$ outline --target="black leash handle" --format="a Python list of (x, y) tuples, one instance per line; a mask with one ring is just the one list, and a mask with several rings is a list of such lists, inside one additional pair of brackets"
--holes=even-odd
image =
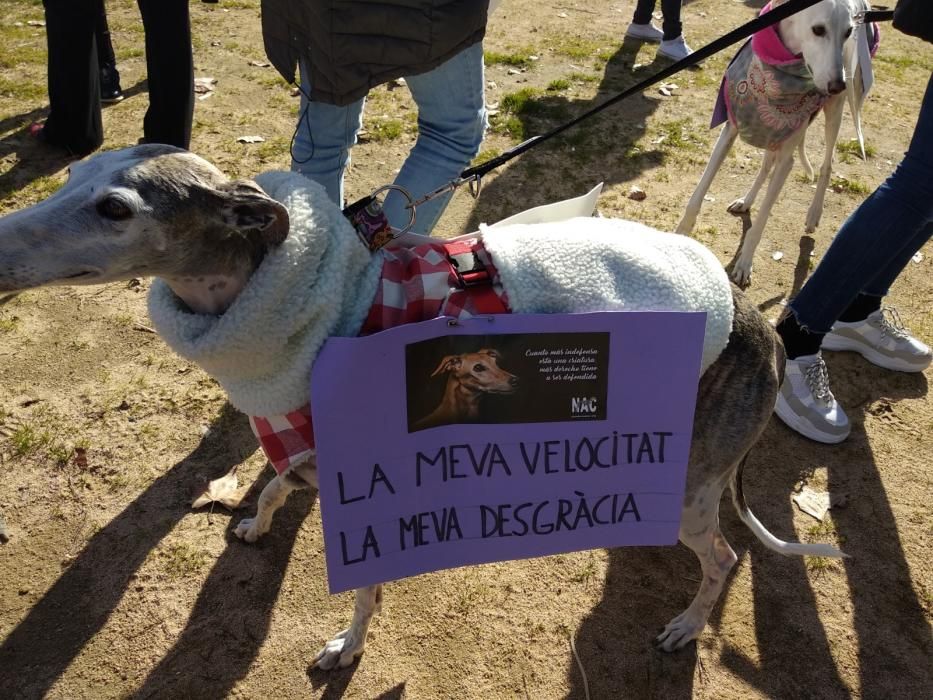
[[(822, 0), (790, 0), (724, 35), (648, 78), (643, 80), (572, 120), (561, 125), (542, 135), (532, 137), (496, 157), (465, 170), (460, 175), (460, 180), (475, 180), (539, 144), (559, 134), (601, 111), (681, 71), (702, 61), (725, 48), (743, 39), (821, 1)], [(865, 12), (865, 21), (883, 21), (894, 16), (892, 12)], [(878, 15), (891, 15), (882, 18)]]

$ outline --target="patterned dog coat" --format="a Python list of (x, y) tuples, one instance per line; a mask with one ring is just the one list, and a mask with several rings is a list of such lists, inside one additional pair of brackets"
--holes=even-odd
[[(776, 150), (794, 133), (813, 120), (829, 96), (818, 91), (803, 58), (790, 52), (780, 38), (776, 24), (756, 33), (742, 47), (730, 63), (722, 80), (711, 124), (712, 128), (729, 120), (738, 130), (743, 141), (758, 148)], [(878, 42), (878, 30), (874, 24), (868, 30), (872, 38), (869, 42), (873, 54)], [(771, 9), (770, 2), (761, 11), (761, 16)]]

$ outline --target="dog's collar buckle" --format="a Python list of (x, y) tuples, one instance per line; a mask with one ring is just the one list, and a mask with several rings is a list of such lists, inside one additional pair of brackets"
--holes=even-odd
[(491, 284), (492, 280), (489, 271), (476, 252), (472, 241), (458, 241), (444, 244), (448, 259), (453, 268), (460, 288), (467, 288)]

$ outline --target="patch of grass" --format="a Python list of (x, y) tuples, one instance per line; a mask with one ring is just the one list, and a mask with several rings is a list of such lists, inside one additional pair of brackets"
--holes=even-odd
[(534, 49), (530, 47), (526, 47), (518, 49), (514, 49), (509, 53), (504, 53), (492, 51), (488, 51), (484, 52), (484, 62), (486, 66), (499, 65), (504, 65), (519, 68), (529, 68), (535, 62), (532, 58), (535, 54)]
[(285, 137), (273, 137), (255, 146), (253, 152), (261, 161), (266, 162), (288, 154), (290, 140)]
[(17, 316), (12, 316), (8, 318), (0, 317), (0, 333), (8, 333), (13, 331), (20, 325), (20, 318)]
[(567, 76), (567, 80), (574, 82), (590, 83), (597, 82), (601, 79), (601, 75), (575, 72)]
[[(851, 140), (840, 141), (836, 143), (836, 151), (840, 156), (841, 160), (846, 163), (850, 163), (857, 159), (861, 161), (861, 151), (857, 139), (849, 139)], [(865, 143), (865, 152), (866, 158), (873, 158), (876, 154), (876, 150), (871, 144)]]
[(694, 127), (691, 121), (687, 118), (677, 120), (669, 121), (661, 123), (658, 127), (658, 138), (661, 139), (659, 145), (662, 150), (669, 151), (686, 152), (698, 150), (699, 144), (688, 135)]
[(127, 45), (117, 48), (115, 52), (118, 62), (130, 59), (143, 57), (145, 55), (145, 51), (142, 46), (134, 45)]
[(581, 37), (568, 37), (557, 40), (551, 47), (555, 53), (577, 60), (600, 57), (600, 52), (605, 50), (605, 42)]
[(830, 186), (836, 193), (843, 193), (862, 197), (867, 195), (872, 191), (867, 185), (858, 180), (840, 176), (832, 176)]
[(550, 82), (546, 88), (547, 92), (560, 92), (566, 90), (571, 86), (571, 82), (566, 79), (555, 79)]
[(497, 133), (506, 134), (519, 141), (525, 140), (525, 126), (521, 119), (512, 115), (497, 115), (491, 121), (492, 130)]
[(15, 430), (11, 436), (10, 440), (14, 453), (18, 456), (25, 456), (36, 452), (50, 443), (52, 438), (50, 434), (46, 431), (38, 431), (27, 424)]
[(24, 205), (30, 205), (46, 199), (60, 189), (65, 180), (64, 176), (51, 175), (39, 177), (34, 180), (21, 190), (18, 196), (19, 201)]
[(475, 157), (471, 163), (474, 166), (487, 162), (501, 155), (501, 150), (492, 148), (494, 149), (484, 149)]
[(44, 82), (32, 82), (24, 77), (17, 78), (11, 80), (0, 76), (0, 95), (8, 96), (15, 99), (28, 100), (37, 100), (45, 97), (47, 93), (47, 88)]
[(501, 111), (511, 114), (525, 114), (534, 111), (535, 100), (541, 95), (541, 91), (535, 88), (527, 87), (514, 92), (504, 95), (500, 102), (500, 107)]
[(528, 87), (504, 95), (500, 101), (500, 112), (491, 119), (492, 128), (495, 132), (507, 134), (518, 140), (524, 140), (526, 136), (526, 128), (522, 117), (530, 115), (539, 114), (543, 111), (543, 107), (538, 101), (543, 92), (539, 89)]
[(807, 528), (806, 532), (807, 536), (813, 540), (817, 540), (824, 541), (828, 539), (837, 537), (837, 528), (833, 520), (827, 520), (818, 523)]
[(933, 71), (933, 56), (927, 52), (920, 51), (912, 54), (904, 54), (892, 55), (879, 52), (873, 59), (879, 62), (901, 70), (916, 68), (925, 72)]
[(136, 321), (135, 317), (131, 314), (127, 313), (119, 313), (111, 316), (111, 319), (114, 324), (126, 327), (131, 327)]
[(293, 86), (289, 83), (276, 72), (267, 75), (259, 76), (256, 82), (257, 82), (261, 85), (268, 87), (275, 87), (289, 89)]
[(821, 557), (805, 556), (805, 564), (807, 571), (816, 575), (822, 575), (830, 572), (835, 569), (835, 563), (833, 559), (826, 557)]
[(56, 441), (55, 443), (51, 444), (48, 450), (48, 456), (60, 467), (66, 465), (71, 459), (74, 453), (73, 449), (64, 444)]
[(388, 119), (384, 120), (375, 120), (367, 124), (366, 129), (369, 136), (369, 140), (375, 143), (381, 143), (397, 139), (401, 137), (405, 131), (404, 123), (400, 120), (394, 119)]
[(576, 583), (587, 585), (595, 579), (598, 573), (598, 567), (596, 563), (593, 559), (589, 559), (583, 567), (576, 573), (572, 576), (572, 580)]
[(169, 544), (163, 551), (165, 562), (165, 570), (171, 578), (179, 579), (196, 575), (207, 562), (209, 558), (208, 554), (196, 549), (185, 543)]

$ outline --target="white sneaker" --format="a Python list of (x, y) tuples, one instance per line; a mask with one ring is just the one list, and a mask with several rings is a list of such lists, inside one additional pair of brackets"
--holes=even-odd
[(650, 42), (661, 42), (663, 38), (663, 32), (659, 29), (651, 24), (637, 24), (633, 22), (628, 27), (625, 33), (626, 36)]
[(849, 323), (837, 322), (825, 337), (822, 345), (823, 349), (838, 351), (851, 351), (858, 352), (870, 362), (886, 369), (905, 372), (920, 372), (930, 366), (933, 354), (930, 347), (911, 335), (901, 322), (897, 311), (892, 307), (886, 307), (871, 314), (863, 321)]
[(808, 438), (823, 443), (834, 444), (845, 440), (850, 431), (849, 420), (829, 389), (828, 372), (820, 353), (815, 355), (803, 356), (793, 360), (787, 359), (785, 366), (785, 376), (776, 401), (775, 412), (789, 427)]
[(662, 41), (658, 50), (659, 53), (675, 61), (683, 59), (693, 53), (693, 51), (686, 42), (682, 34), (674, 39), (666, 41)]

